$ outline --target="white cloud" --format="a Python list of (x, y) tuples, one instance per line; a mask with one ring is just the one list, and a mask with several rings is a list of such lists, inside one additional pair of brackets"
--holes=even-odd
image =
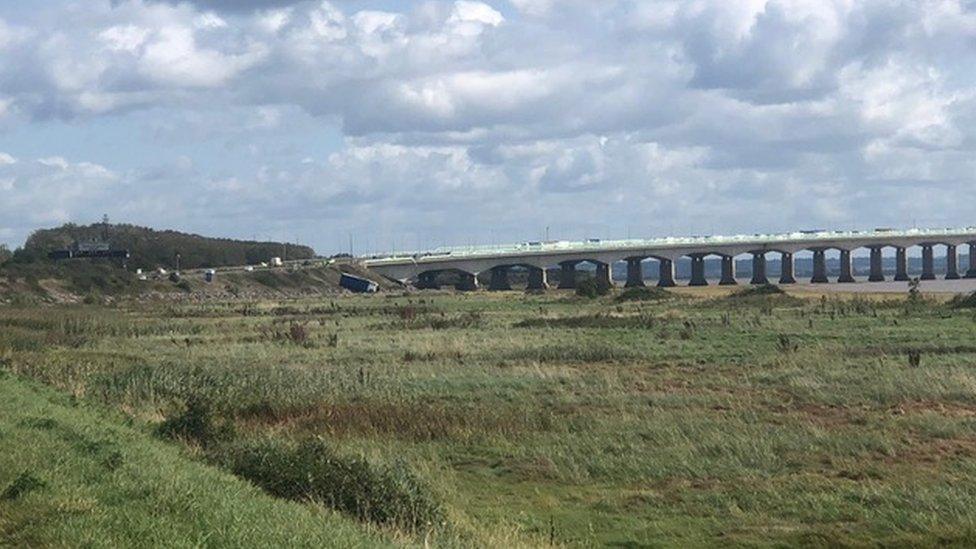
[(145, 53), (141, 60), (140, 71), (149, 78), (155, 81), (180, 87), (215, 87), (225, 84), (236, 75), (259, 62), (266, 54), (262, 46), (254, 45), (248, 50), (238, 55), (226, 55), (214, 50), (199, 47), (191, 30), (183, 27), (165, 27), (158, 30), (155, 37), (145, 46)]
[[(291, 207), (297, 218), (342, 202), (348, 210), (373, 204), (383, 224), (409, 223), (419, 210), (445, 225), (471, 220), (517, 227), (525, 217), (563, 219), (585, 209), (597, 217), (681, 217), (675, 231), (718, 222), (726, 230), (770, 230), (845, 220), (861, 204), (905, 204), (891, 187), (958, 189), (975, 174), (976, 108), (972, 83), (976, 13), (964, 0), (893, 2), (886, 0), (644, 0), (508, 0), (515, 12), (485, 2), (441, 0), (412, 4), (401, 11), (358, 10), (346, 2), (257, 0), (243, 4), (214, 0), (166, 3), (118, 0), (111, 9), (97, 2), (66, 26), (66, 7), (56, 3), (14, 23), (0, 22), (0, 122), (60, 117), (81, 125), (105, 114), (124, 118), (141, 111), (162, 140), (196, 139), (219, 150), (213, 167), (198, 160), (189, 171), (159, 175), (158, 202), (262, 217), (265, 203)], [(330, 156), (314, 145), (270, 156), (260, 137), (279, 132), (285, 141), (292, 121), (303, 117), (324, 128), (339, 128), (347, 141)], [(133, 176), (50, 158), (45, 163), (21, 161), (17, 167), (44, 165), (48, 181), (58, 169), (98, 181), (133, 182)], [(914, 201), (910, 218), (934, 218), (940, 226), (972, 218), (964, 200), (950, 205)], [(858, 213), (867, 225), (902, 224), (907, 213), (872, 207)], [(181, 177), (208, 191), (187, 199)], [(158, 164), (156, 150), (145, 151), (147, 168)], [(54, 145), (37, 158), (65, 154)], [(18, 174), (12, 187), (16, 193), (27, 180)], [(152, 212), (151, 207), (133, 205), (131, 211)]]
[(104, 42), (109, 49), (117, 51), (122, 51), (132, 53), (136, 52), (146, 41), (150, 33), (149, 29), (144, 28), (133, 25), (117, 25), (104, 30), (99, 34), (99, 38)]
[(448, 22), (453, 24), (464, 23), (479, 23), (485, 25), (496, 26), (500, 24), (505, 20), (501, 13), (485, 3), (467, 0), (457, 0), (454, 4), (454, 8)]
[(195, 18), (195, 27), (203, 29), (219, 29), (227, 27), (228, 25), (225, 20), (214, 13), (208, 12), (200, 15)]
[(521, 13), (537, 16), (547, 15), (555, 3), (555, 0), (509, 0), (511, 4), (515, 6)]
[(55, 156), (55, 157), (42, 158), (37, 160), (38, 163), (44, 166), (57, 169), (62, 171), (67, 170), (69, 166), (68, 162), (64, 158)]
[(74, 219), (88, 211), (100, 211), (108, 203), (112, 202), (112, 197), (120, 182), (119, 176), (103, 166), (89, 162), (73, 162), (61, 157), (42, 158), (30, 161), (18, 161), (3, 153), (0, 157), (0, 192), (4, 193), (0, 204), (0, 230), (9, 236), (6, 240), (19, 244), (31, 231), (39, 226), (60, 223)]

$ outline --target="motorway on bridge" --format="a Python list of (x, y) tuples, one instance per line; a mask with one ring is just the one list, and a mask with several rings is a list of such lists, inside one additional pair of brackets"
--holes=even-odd
[(970, 246), (968, 277), (976, 277), (976, 227), (961, 228), (854, 231), (803, 231), (781, 234), (674, 237), (646, 239), (527, 242), (512, 245), (439, 248), (432, 251), (361, 257), (362, 262), (373, 271), (389, 278), (405, 282), (414, 280), (420, 287), (433, 287), (438, 272), (453, 271), (461, 274), (461, 288), (476, 289), (478, 274), (491, 270), (491, 289), (508, 289), (507, 272), (510, 267), (521, 267), (529, 270), (529, 289), (547, 288), (546, 271), (553, 266), (560, 269), (560, 288), (572, 288), (575, 284), (575, 265), (584, 262), (595, 263), (598, 280), (610, 285), (610, 264), (626, 260), (628, 267), (628, 286), (643, 286), (642, 260), (657, 259), (660, 271), (659, 286), (674, 286), (674, 262), (686, 256), (692, 260), (691, 285), (708, 285), (704, 272), (704, 257), (712, 256), (722, 257), (723, 269), (720, 284), (735, 284), (734, 257), (750, 253), (753, 258), (753, 284), (768, 283), (765, 272), (766, 253), (780, 253), (783, 267), (779, 282), (785, 284), (796, 282), (793, 273), (793, 253), (812, 250), (814, 257), (814, 274), (812, 282), (827, 282), (825, 251), (840, 250), (841, 270), (838, 282), (854, 282), (851, 270), (851, 252), (864, 247), (871, 251), (871, 281), (883, 280), (882, 255), (884, 248), (894, 248), (896, 253), (896, 280), (907, 280), (907, 248), (921, 247), (923, 260), (923, 279), (935, 279), (933, 246), (945, 246), (947, 259), (946, 278), (959, 278), (955, 251), (961, 244)]

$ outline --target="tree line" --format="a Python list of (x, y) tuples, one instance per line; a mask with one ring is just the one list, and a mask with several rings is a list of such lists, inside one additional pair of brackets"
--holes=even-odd
[(168, 230), (159, 230), (127, 224), (104, 224), (78, 225), (69, 223), (57, 228), (37, 230), (29, 236), (23, 247), (11, 253), (6, 247), (0, 247), (0, 265), (7, 259), (15, 263), (35, 263), (49, 261), (48, 252), (71, 249), (76, 243), (96, 241), (108, 243), (113, 250), (126, 250), (130, 251), (129, 268), (154, 269), (158, 267), (173, 269), (177, 267), (188, 269), (257, 264), (268, 261), (275, 256), (285, 259), (309, 259), (315, 257), (315, 251), (307, 246), (271, 241), (246, 241), (221, 238), (214, 238)]

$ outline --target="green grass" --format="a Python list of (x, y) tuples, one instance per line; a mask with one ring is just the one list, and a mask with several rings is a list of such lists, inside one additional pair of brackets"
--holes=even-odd
[(378, 534), (371, 534), (349, 519), (306, 505), (275, 499), (244, 481), (187, 458), (179, 448), (156, 441), (144, 433), (116, 422), (113, 416), (0, 371), (0, 546), (142, 547), (153, 546), (180, 547), (269, 547), (286, 546), (319, 547), (369, 547), (390, 543)]
[[(592, 545), (971, 545), (976, 538), (976, 398), (976, 318), (971, 311), (928, 300), (909, 303), (902, 297), (803, 298), (764, 289), (733, 294), (710, 292), (581, 298), (566, 292), (387, 295), (267, 301), (0, 310), (0, 362), (7, 371), (42, 381), (79, 400), (116, 409), (146, 433), (160, 424), (174, 426), (189, 403), (204, 403), (239, 448), (279, 448), (270, 454), (296, 466), (295, 474), (261, 482), (279, 495), (320, 494), (316, 513), (331, 505), (350, 519), (372, 520), (355, 506), (336, 502), (327, 486), (301, 480), (327, 463), (353, 463), (367, 481), (352, 484), (387, 483), (386, 471), (397, 471), (422, 498), (443, 511), (444, 527), (424, 534), (413, 527), (394, 529), (396, 542), (455, 546)], [(188, 451), (201, 463), (221, 464), (212, 451), (188, 440)], [(266, 480), (267, 472), (251, 462), (237, 472)], [(302, 341), (276, 335), (302, 325)], [(301, 453), (311, 440), (330, 452)], [(911, 368), (907, 354), (918, 351), (921, 366)]]

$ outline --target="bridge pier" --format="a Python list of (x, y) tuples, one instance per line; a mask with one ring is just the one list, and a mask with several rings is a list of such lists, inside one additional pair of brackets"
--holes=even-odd
[(896, 272), (894, 278), (895, 281), (908, 281), (909, 279), (908, 271), (907, 250), (903, 247), (896, 247)]
[(946, 250), (947, 266), (945, 278), (947, 280), (952, 280), (961, 279), (958, 270), (957, 247), (954, 245), (947, 245)]
[(558, 289), (576, 289), (576, 268), (577, 261), (566, 261), (559, 264), (561, 269), (559, 280)]
[(634, 287), (641, 287), (645, 286), (642, 267), (642, 258), (627, 258), (627, 279), (625, 287), (629, 288)]
[(596, 267), (595, 278), (598, 286), (605, 288), (609, 288), (613, 286), (611, 274), (611, 265), (607, 263), (597, 262)]
[(426, 272), (420, 274), (415, 285), (417, 289), (426, 290), (435, 290), (439, 289), (439, 285), (437, 281), (437, 272)]
[(810, 283), (828, 283), (826, 264), (825, 250), (821, 249), (813, 250), (813, 276)]
[(788, 252), (781, 252), (781, 275), (779, 281), (780, 284), (796, 284), (795, 274), (795, 267), (793, 254)]
[(546, 269), (543, 268), (529, 267), (528, 274), (528, 281), (527, 290), (534, 291), (543, 291), (548, 289), (547, 274)]
[(855, 281), (853, 275), (851, 251), (842, 249), (840, 252), (840, 274), (838, 280), (839, 283), (854, 283)]
[(471, 273), (463, 272), (460, 275), (460, 279), (456, 286), (455, 285), (456, 290), (468, 292), (478, 290), (479, 286), (478, 280), (476, 275)]
[(933, 246), (930, 244), (922, 244), (922, 271), (921, 280), (935, 280), (936, 278), (934, 270), (934, 261)]
[(691, 261), (691, 279), (688, 286), (707, 286), (708, 282), (705, 276), (705, 256), (700, 254), (690, 255)]
[(870, 248), (870, 267), (869, 282), (877, 282), (884, 281), (885, 277), (883, 273), (883, 264), (882, 247), (878, 246), (874, 246)]
[(764, 252), (753, 252), (752, 265), (752, 276), (750, 284), (757, 285), (764, 285), (769, 284), (766, 272), (766, 266), (767, 264), (765, 254)]
[(735, 276), (735, 262), (733, 256), (722, 256), (721, 260), (722, 264), (722, 276), (719, 285), (736, 285), (737, 283)]
[(491, 269), (491, 276), (489, 286), (489, 291), (509, 291), (512, 289), (508, 277), (508, 266), (498, 266)]
[(976, 243), (969, 243), (968, 260), (969, 266), (965, 276), (967, 278), (976, 278)]
[(659, 278), (657, 286), (660, 287), (672, 287), (676, 286), (675, 277), (675, 269), (673, 260), (661, 258), (663, 259), (659, 259)]

